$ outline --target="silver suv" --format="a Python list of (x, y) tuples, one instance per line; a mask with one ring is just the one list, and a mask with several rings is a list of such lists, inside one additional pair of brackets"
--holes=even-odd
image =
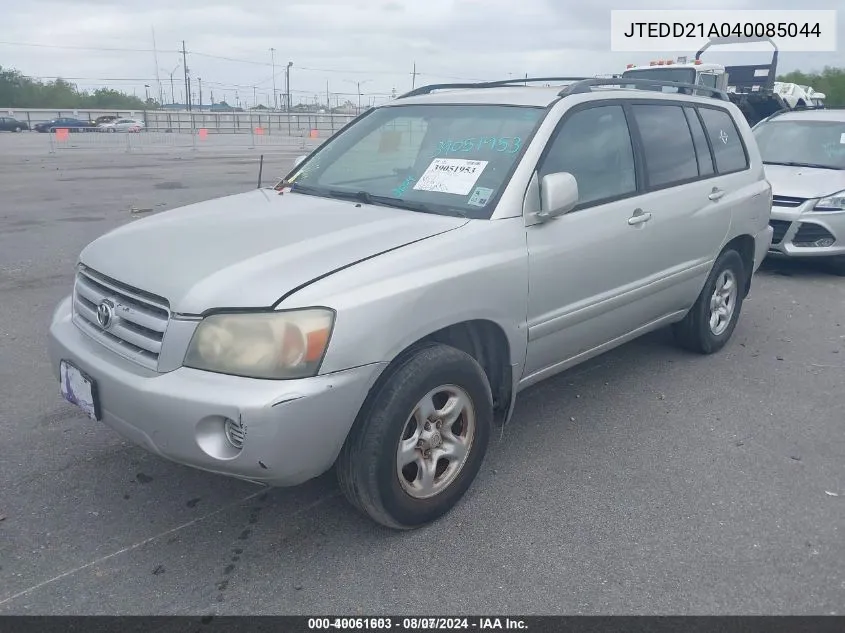
[(481, 467), (493, 424), (510, 418), (518, 391), (657, 328), (672, 325), (680, 345), (705, 355), (721, 349), (732, 335), (754, 273), (769, 248), (771, 192), (751, 130), (738, 109), (719, 92), (715, 98), (615, 88), (609, 79), (537, 87), (497, 83), (475, 86), (426, 86), (364, 114), (307, 157), (278, 186), (197, 204), (129, 224), (94, 241), (81, 252), (73, 294), (58, 306), (50, 328), (50, 352), (64, 397), (133, 442), (180, 464), (276, 486), (296, 485), (335, 467), (343, 491), (352, 503), (377, 522), (400, 530), (426, 524), (449, 510), (467, 490)]
[(831, 264), (833, 271), (845, 276), (845, 109), (826, 109), (822, 110), (797, 110), (775, 115), (755, 126), (754, 132), (765, 166), (767, 177), (772, 185), (774, 197), (771, 219), (774, 232), (770, 254), (776, 258), (811, 258)]

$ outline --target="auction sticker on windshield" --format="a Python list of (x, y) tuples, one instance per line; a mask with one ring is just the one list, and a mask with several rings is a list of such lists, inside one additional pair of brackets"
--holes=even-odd
[(446, 158), (435, 158), (412, 189), (422, 191), (428, 191), (452, 194), (464, 196), (468, 195), (487, 165), (488, 161)]

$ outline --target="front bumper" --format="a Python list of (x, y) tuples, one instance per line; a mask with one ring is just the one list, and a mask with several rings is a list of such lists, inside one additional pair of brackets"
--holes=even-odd
[[(49, 331), (49, 351), (54, 373), (58, 377), (60, 360), (68, 360), (96, 381), (99, 395), (102, 422), (130, 441), (174, 462), (208, 471), (275, 486), (297, 485), (330, 469), (368, 392), (385, 364), (374, 364), (309, 379), (282, 381), (251, 379), (224, 375), (182, 367), (166, 373), (151, 371), (117, 355), (89, 337), (72, 323), (71, 302), (69, 296), (56, 309)], [(227, 440), (224, 425), (227, 418), (242, 423), (245, 435), (242, 448), (237, 449)]]
[(791, 258), (845, 256), (845, 212), (836, 211), (820, 212), (811, 210), (816, 200), (808, 200), (794, 207), (780, 206), (776, 205), (772, 207), (770, 223), (774, 230), (773, 240), (768, 252), (771, 257)]

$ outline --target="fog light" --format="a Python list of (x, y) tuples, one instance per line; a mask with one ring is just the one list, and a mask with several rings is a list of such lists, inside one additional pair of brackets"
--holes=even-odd
[(832, 237), (826, 237), (818, 240), (814, 242), (814, 246), (819, 247), (828, 247), (833, 245), (835, 241)]
[(224, 429), (227, 440), (232, 446), (242, 450), (245, 438), (245, 430), (242, 424), (232, 419), (226, 418), (224, 425)]

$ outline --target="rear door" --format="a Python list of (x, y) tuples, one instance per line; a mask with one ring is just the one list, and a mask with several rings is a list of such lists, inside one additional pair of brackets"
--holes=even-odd
[(683, 102), (664, 101), (632, 102), (629, 109), (641, 150), (645, 194), (642, 198), (642, 210), (651, 215), (643, 231), (643, 253), (654, 262), (652, 276), (648, 281), (652, 290), (652, 301), (644, 307), (653, 318), (691, 307), (709, 271), (718, 249), (729, 229), (731, 220), (731, 197), (719, 187), (719, 180), (703, 128), (694, 108), (685, 106)]

